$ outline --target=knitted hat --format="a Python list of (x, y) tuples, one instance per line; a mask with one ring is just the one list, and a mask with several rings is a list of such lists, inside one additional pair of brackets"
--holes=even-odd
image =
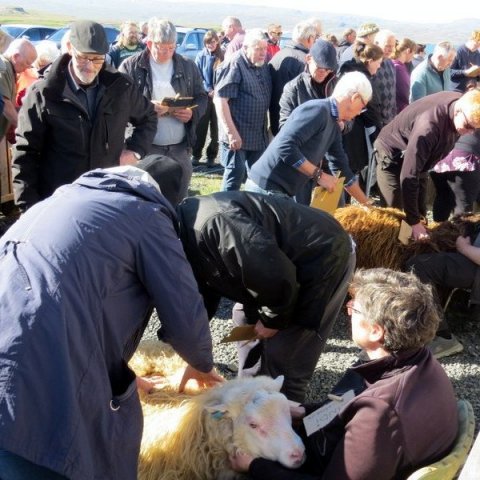
[(70, 34), (70, 41), (75, 50), (81, 53), (90, 53), (102, 55), (106, 54), (109, 50), (109, 46), (103, 26), (95, 22), (87, 20), (83, 20), (72, 23), (71, 27)]
[(322, 39), (317, 39), (310, 49), (309, 53), (318, 67), (336, 71), (338, 66), (337, 61), (337, 56), (335, 48), (332, 43)]
[(357, 31), (357, 36), (360, 37), (364, 37), (369, 35), (372, 34), (378, 33), (379, 29), (377, 25), (374, 23), (369, 23), (365, 24), (361, 24)]

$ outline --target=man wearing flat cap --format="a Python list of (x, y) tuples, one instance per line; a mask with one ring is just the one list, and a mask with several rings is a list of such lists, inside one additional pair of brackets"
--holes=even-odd
[[(13, 156), (13, 169), (15, 203), (23, 211), (51, 194), (59, 186), (72, 182), (82, 174), (89, 170), (125, 164), (134, 164), (145, 155), (151, 144), (156, 131), (156, 115), (152, 105), (138, 90), (131, 79), (105, 64), (105, 55), (109, 49), (104, 28), (99, 24), (85, 19), (72, 24), (67, 44), (68, 52), (54, 62), (46, 78), (35, 83), (27, 94), (20, 112)], [(124, 134), (128, 123), (133, 127), (126, 138)]]

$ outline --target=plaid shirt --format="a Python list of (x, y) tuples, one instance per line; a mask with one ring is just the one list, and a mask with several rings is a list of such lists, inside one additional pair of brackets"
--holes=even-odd
[[(242, 48), (225, 65), (217, 75), (218, 80), (215, 89), (215, 96), (229, 99), (228, 103), (233, 121), (242, 139), (242, 150), (264, 150), (268, 144), (267, 127), (267, 112), (269, 107), (271, 92), (271, 81), (269, 69), (266, 64), (261, 67), (255, 67), (247, 58)], [(220, 125), (220, 141), (228, 143), (227, 134)]]

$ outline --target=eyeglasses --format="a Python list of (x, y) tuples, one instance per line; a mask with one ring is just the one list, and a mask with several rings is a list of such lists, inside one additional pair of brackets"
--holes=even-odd
[(86, 55), (82, 54), (78, 52), (74, 49), (72, 49), (73, 51), (73, 56), (78, 64), (78, 65), (83, 66), (89, 63), (90, 61), (93, 65), (98, 66), (102, 66), (105, 61), (105, 55), (98, 57), (90, 57)]
[(158, 52), (164, 54), (168, 53), (172, 53), (175, 51), (176, 47), (176, 45), (173, 45), (167, 46), (164, 44), (156, 43), (151, 44), (153, 45)]
[(353, 307), (354, 299), (350, 299), (346, 304), (347, 313), (350, 317), (352, 314), (353, 313), (355, 313), (359, 315), (363, 315), (363, 313), (359, 310)]
[(282, 31), (276, 32), (275, 31), (271, 31), (270, 34), (280, 36), (284, 33)]

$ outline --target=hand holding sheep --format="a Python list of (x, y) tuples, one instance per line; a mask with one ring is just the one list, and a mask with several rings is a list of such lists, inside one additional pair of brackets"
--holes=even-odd
[(218, 374), (214, 368), (206, 373), (197, 370), (188, 364), (185, 370), (181, 381), (179, 387), (179, 394), (185, 391), (185, 387), (189, 380), (196, 380), (200, 388), (212, 387), (224, 382), (225, 380), (222, 376)]

